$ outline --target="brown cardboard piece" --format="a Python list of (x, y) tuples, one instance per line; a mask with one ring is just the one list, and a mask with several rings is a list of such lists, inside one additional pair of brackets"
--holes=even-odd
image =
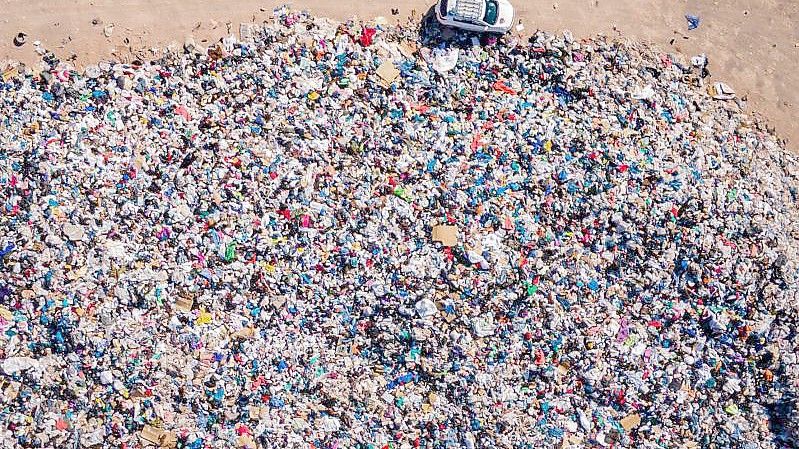
[(246, 449), (255, 449), (257, 448), (256, 444), (250, 436), (245, 434), (238, 437), (236, 441), (239, 448)]
[(376, 72), (380, 78), (380, 82), (381, 86), (385, 88), (389, 88), (392, 82), (400, 76), (400, 71), (396, 68), (392, 62), (386, 61), (381, 64), (378, 68)]
[(176, 447), (177, 441), (175, 434), (172, 432), (166, 431), (149, 425), (145, 425), (140, 434), (141, 439), (161, 448), (167, 448), (171, 449)]
[(412, 59), (414, 55), (418, 50), (418, 46), (413, 42), (408, 41), (404, 42), (398, 45), (400, 53), (408, 59)]
[(175, 302), (175, 307), (179, 310), (183, 311), (184, 312), (190, 312), (192, 308), (193, 304), (193, 300), (190, 298), (178, 298)]
[(254, 337), (255, 333), (255, 327), (245, 327), (232, 333), (231, 337), (235, 339), (248, 339)]
[(441, 242), (444, 246), (449, 247), (456, 246), (458, 239), (458, 229), (456, 226), (446, 225), (438, 225), (433, 227), (432, 232), (432, 240), (435, 241)]
[(15, 67), (4, 71), (2, 74), (2, 78), (4, 82), (8, 82), (8, 80), (12, 78), (17, 76), (19, 72), (17, 67)]
[(641, 418), (639, 414), (631, 414), (620, 420), (620, 423), (627, 433), (633, 429), (638, 427), (641, 423)]

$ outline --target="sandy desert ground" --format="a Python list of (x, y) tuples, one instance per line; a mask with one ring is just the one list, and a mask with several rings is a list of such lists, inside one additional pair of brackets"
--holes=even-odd
[[(799, 98), (799, 1), (788, 0), (514, 0), (518, 15), (525, 27), (525, 34), (540, 28), (554, 33), (568, 28), (577, 38), (601, 33), (652, 42), (665, 51), (689, 55), (707, 53), (712, 80), (725, 81), (747, 100), (747, 109), (762, 116), (794, 150), (799, 150), (799, 127), (796, 116)], [(320, 16), (345, 19), (355, 16), (368, 20), (381, 15), (391, 20), (406, 18), (413, 12), (420, 18), (433, 4), (433, 0), (389, 0), (367, 1), (341, 0), (300, 0), (291, 2), (267, 0), (1, 0), (3, 13), (0, 19), (0, 62), (11, 59), (31, 63), (38, 59), (31, 42), (38, 40), (64, 59), (72, 59), (77, 67), (102, 59), (127, 59), (152, 57), (151, 49), (182, 44), (189, 35), (199, 42), (212, 42), (229, 33), (237, 34), (240, 22), (261, 22), (270, 18), (274, 7), (287, 4), (296, 9), (307, 9)], [(688, 31), (685, 13), (701, 17), (699, 29)], [(27, 34), (26, 44), (20, 47), (14, 45), (13, 39), (20, 31)], [(392, 15), (392, 9), (399, 9), (399, 15)]]

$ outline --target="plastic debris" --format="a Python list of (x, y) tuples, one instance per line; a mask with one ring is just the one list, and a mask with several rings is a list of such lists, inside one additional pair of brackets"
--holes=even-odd
[(85, 233), (82, 226), (71, 224), (69, 223), (64, 225), (64, 229), (63, 230), (64, 234), (69, 240), (73, 241), (77, 241), (81, 240), (85, 237)]
[(40, 368), (40, 362), (30, 357), (10, 357), (2, 360), (2, 371), (7, 375), (13, 375), (27, 370)]
[(695, 15), (690, 14), (686, 14), (685, 17), (688, 23), (688, 30), (693, 30), (699, 27), (701, 21), (699, 17)]
[(707, 90), (709, 95), (714, 99), (719, 100), (731, 100), (735, 98), (736, 94), (734, 90), (729, 86), (722, 82), (717, 82), (708, 86)]
[(416, 311), (420, 318), (426, 318), (430, 317), (434, 315), (438, 312), (435, 304), (431, 300), (427, 299), (422, 299), (416, 303), (415, 307)]
[(457, 64), (460, 53), (460, 50), (456, 47), (451, 47), (443, 49), (439, 48), (435, 49), (430, 52), (430, 58), (433, 69), (441, 75), (454, 69)]
[(644, 100), (649, 100), (655, 96), (655, 92), (651, 85), (648, 85), (644, 87), (635, 91), (632, 95), (633, 99)]

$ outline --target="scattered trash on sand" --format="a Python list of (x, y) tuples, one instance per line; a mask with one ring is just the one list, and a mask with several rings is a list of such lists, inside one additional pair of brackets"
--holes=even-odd
[(724, 99), (736, 94), (723, 82), (700, 87), (702, 64), (637, 43), (546, 34), (485, 38), (432, 26), (337, 23), (281, 8), (266, 23), (239, 28), (239, 34), (200, 46), (191, 39), (156, 61), (100, 62), (79, 71), (39, 44), (44, 69), (15, 65), (2, 71), (0, 148), (0, 438), (6, 447), (313, 448), (790, 447), (797, 431), (796, 393), (799, 389), (797, 277), (799, 264), (799, 162), (761, 124)]

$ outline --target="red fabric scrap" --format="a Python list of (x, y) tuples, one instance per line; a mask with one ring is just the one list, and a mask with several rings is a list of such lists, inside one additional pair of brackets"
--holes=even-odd
[(508, 94), (515, 95), (516, 91), (507, 85), (504, 81), (500, 80), (496, 81), (493, 85), (494, 90), (503, 92)]
[(363, 30), (361, 35), (359, 39), (360, 44), (365, 47), (369, 46), (373, 43), (373, 39), (376, 33), (376, 29), (374, 28), (365, 27)]

